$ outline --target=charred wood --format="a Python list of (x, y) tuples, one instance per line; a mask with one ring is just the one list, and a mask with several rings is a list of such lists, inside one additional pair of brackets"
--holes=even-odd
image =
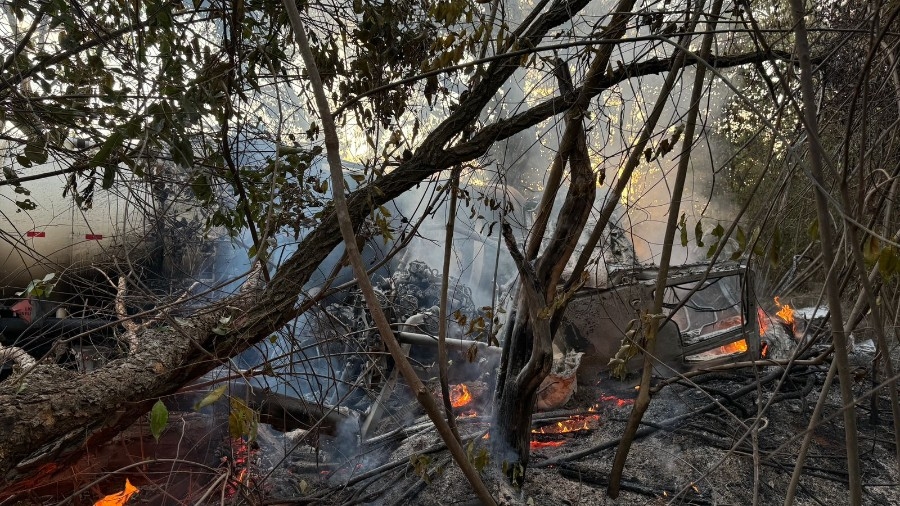
[(392, 503), (395, 506), (399, 506), (409, 504), (409, 500), (417, 495), (426, 487), (427, 483), (423, 480), (417, 480), (413, 485), (406, 489), (397, 500)]
[[(710, 499), (702, 495), (698, 495), (691, 489), (681, 495), (679, 490), (660, 487), (649, 486), (636, 481), (622, 479), (620, 483), (620, 489), (655, 498), (664, 498), (678, 504), (705, 506), (711, 506), (715, 503)], [(568, 463), (559, 464), (558, 473), (568, 479), (602, 487), (606, 487), (609, 483), (609, 478), (607, 473)]]
[[(690, 420), (697, 416), (714, 411), (721, 406), (723, 399), (719, 398), (697, 409), (679, 416), (672, 417), (656, 423), (654, 427), (644, 427), (637, 430), (634, 436), (635, 441), (661, 430), (671, 431), (681, 426), (683, 422)], [(579, 451), (549, 459), (534, 464), (535, 467), (547, 467), (573, 461), (616, 446), (619, 444), (620, 439), (616, 439)], [(762, 377), (757, 381), (740, 388), (729, 395), (729, 400), (735, 400), (756, 391), (761, 386), (773, 382), (782, 376), (784, 371), (780, 368)]]

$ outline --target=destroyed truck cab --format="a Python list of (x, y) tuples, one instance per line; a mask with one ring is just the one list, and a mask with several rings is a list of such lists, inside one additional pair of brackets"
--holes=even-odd
[[(753, 285), (752, 272), (746, 265), (731, 263), (715, 266), (706, 274), (709, 265), (689, 265), (670, 268), (665, 289), (663, 313), (656, 341), (655, 353), (656, 363), (654, 374), (668, 377), (694, 369), (709, 367), (725, 363), (760, 358), (761, 349)], [(585, 352), (578, 373), (580, 383), (594, 382), (609, 369), (610, 363), (620, 349), (630, 324), (634, 319), (635, 340), (642, 340), (641, 316), (652, 313), (658, 271), (656, 267), (612, 269), (606, 288), (586, 288), (579, 291), (569, 303), (558, 337), (566, 349)], [(639, 354), (627, 363), (627, 370), (634, 371), (641, 367), (643, 356)]]

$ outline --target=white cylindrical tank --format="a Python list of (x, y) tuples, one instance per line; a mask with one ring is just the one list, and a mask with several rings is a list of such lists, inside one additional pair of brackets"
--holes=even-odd
[[(142, 183), (128, 180), (130, 175), (125, 171), (110, 190), (100, 189), (98, 184), (94, 194), (92, 206), (88, 209), (82, 209), (76, 204), (71, 191), (63, 195), (67, 179), (64, 174), (20, 183), (30, 194), (17, 193), (13, 184), (0, 185), (0, 295), (8, 297), (23, 289), (34, 279), (40, 279), (50, 272), (60, 274), (74, 266), (85, 266), (108, 259), (113, 249), (138, 239), (148, 224), (146, 209), (137, 208), (143, 203), (150, 206), (150, 193)], [(53, 172), (69, 165), (58, 160), (25, 169), (18, 165), (8, 149), (0, 145), (0, 165), (13, 168), (20, 177)], [(25, 209), (16, 203), (27, 199), (37, 206), (33, 209)]]

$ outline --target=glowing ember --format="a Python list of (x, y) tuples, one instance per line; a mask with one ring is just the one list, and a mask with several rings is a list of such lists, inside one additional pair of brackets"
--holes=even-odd
[(609, 395), (601, 395), (600, 400), (603, 402), (608, 402), (615, 403), (616, 407), (620, 408), (625, 406), (634, 404), (634, 399), (625, 399), (619, 398), (615, 396)]
[(553, 447), (559, 447), (561, 446), (566, 442), (562, 441), (545, 441), (547, 442), (539, 441), (530, 441), (530, 450), (536, 450), (544, 448)]
[(769, 317), (761, 308), (757, 308), (757, 318), (759, 330), (759, 335), (761, 336), (765, 335), (768, 331), (769, 325)]
[(232, 474), (227, 483), (225, 494), (228, 498), (234, 497), (238, 492), (240, 487), (252, 484), (256, 478), (252, 468), (252, 463), (259, 450), (258, 446), (254, 447), (242, 438), (238, 437), (230, 440), (232, 451), (231, 456), (222, 456), (222, 463), (229, 466), (232, 470)]
[(465, 384), (459, 384), (451, 387), (450, 392), (450, 397), (452, 408), (459, 408), (465, 406), (471, 402), (473, 398), (468, 388)]
[(136, 493), (139, 489), (133, 486), (128, 479), (126, 479), (124, 491), (108, 495), (97, 501), (93, 506), (120, 506), (125, 505), (132, 495)]
[(557, 422), (555, 425), (548, 425), (532, 430), (532, 434), (560, 434), (592, 430), (592, 425), (596, 424), (600, 419), (599, 415), (576, 415), (566, 420)]
[(730, 343), (719, 348), (723, 354), (729, 355), (730, 354), (742, 353), (748, 351), (748, 345), (745, 339), (741, 339), (741, 340)]
[(779, 317), (786, 323), (793, 327), (795, 325), (795, 321), (793, 309), (788, 304), (782, 305), (780, 302), (779, 297), (774, 297), (774, 301), (779, 310), (776, 314)]
[(744, 339), (740, 339), (740, 340), (729, 343), (725, 345), (692, 355), (685, 357), (686, 361), (691, 362), (702, 362), (719, 358), (738, 355), (747, 351), (748, 349), (748, 342)]

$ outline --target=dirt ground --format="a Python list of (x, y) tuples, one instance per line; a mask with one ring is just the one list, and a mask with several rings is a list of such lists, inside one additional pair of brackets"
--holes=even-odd
[[(632, 385), (604, 379), (592, 385), (581, 385), (575, 397), (565, 406), (567, 415), (579, 412), (593, 417), (589, 430), (554, 436), (549, 440), (562, 442), (560, 447), (533, 449), (525, 486), (519, 494), (503, 491), (496, 480), (487, 479), (499, 497), (509, 504), (563, 505), (656, 505), (671, 504), (724, 505), (780, 504), (784, 499), (800, 445), (827, 370), (827, 364), (802, 368), (783, 378), (771, 367), (694, 377), (696, 385), (673, 384), (660, 390), (644, 418), (647, 435), (635, 442), (629, 454), (620, 496), (614, 500), (605, 494), (617, 442), (630, 412), (629, 399), (636, 395)], [(479, 503), (446, 451), (432, 451), (441, 445), (432, 430), (410, 435), (398, 444), (385, 443), (368, 448), (364, 453), (315, 476), (282, 476), (285, 485), (268, 497), (292, 497), (288, 482), (302, 480), (321, 504), (366, 504), (463, 505)], [(836, 385), (829, 394), (823, 422), (816, 427), (795, 502), (799, 505), (846, 505), (847, 473), (839, 395)], [(858, 424), (865, 505), (900, 505), (900, 481), (894, 453), (889, 400), (883, 391), (874, 402), (863, 400), (858, 407)], [(475, 437), (469, 451), (472, 459), (490, 469), (497, 463), (482, 435), (489, 429), (489, 422), (478, 418), (460, 418), (460, 433)], [(871, 348), (863, 344), (854, 355), (855, 364), (871, 362)], [(868, 380), (863, 374), (853, 386), (857, 397), (868, 393)], [(395, 468), (366, 476), (366, 471), (391, 462), (399, 463)], [(751, 393), (732, 400), (728, 394), (743, 388)], [(595, 452), (570, 460), (565, 456), (595, 448)], [(779, 377), (756, 388), (759, 379), (769, 374)], [(548, 466), (546, 462), (553, 458), (565, 460)], [(774, 391), (779, 379), (783, 379), (778, 395)], [(417, 426), (415, 421), (406, 421), (407, 428)], [(557, 417), (535, 423), (554, 423)]]
[[(490, 427), (490, 420), (476, 414), (487, 412), (491, 392), (486, 390), (474, 406), (460, 409), (458, 423), (471, 460), (482, 469), (491, 488), (505, 504), (542, 505), (766, 505), (783, 503), (801, 442), (827, 372), (828, 363), (796, 367), (786, 376), (781, 368), (764, 366), (692, 376), (691, 382), (672, 382), (655, 394), (640, 433), (630, 451), (619, 497), (611, 500), (606, 492), (612, 461), (636, 394), (634, 377), (625, 382), (604, 378), (580, 386), (574, 397), (558, 411), (535, 414), (535, 427), (553, 427), (580, 415), (588, 430), (535, 436), (535, 440), (550, 446), (533, 449), (523, 490), (515, 492), (503, 487), (491, 475), (503, 462), (483, 437)], [(177, 434), (171, 443), (184, 448), (204, 448), (206, 470), (196, 469), (185, 484), (192, 493), (172, 495), (171, 483), (146, 486), (128, 504), (287, 504), (464, 505), (479, 503), (415, 402), (401, 390), (394, 396), (392, 408), (373, 438), (361, 445), (356, 427), (334, 437), (304, 438), (302, 433), (286, 435), (261, 424), (257, 441), (251, 445), (229, 441), (226, 426), (217, 428), (219, 442), (211, 441), (209, 420), (196, 420), (197, 430)], [(851, 355), (857, 408), (864, 505), (900, 505), (900, 477), (895, 456), (888, 392), (871, 395), (871, 365), (875, 351), (864, 327), (855, 334), (856, 347)], [(816, 426), (797, 494), (796, 505), (841, 505), (847, 503), (847, 470), (838, 388), (835, 384), (827, 395), (823, 421)], [(82, 504), (91, 504), (98, 490), (85, 490)], [(251, 448), (251, 454), (235, 459), (237, 447)], [(205, 434), (202, 446), (184, 435)], [(142, 452), (150, 451), (148, 435), (140, 445)]]

